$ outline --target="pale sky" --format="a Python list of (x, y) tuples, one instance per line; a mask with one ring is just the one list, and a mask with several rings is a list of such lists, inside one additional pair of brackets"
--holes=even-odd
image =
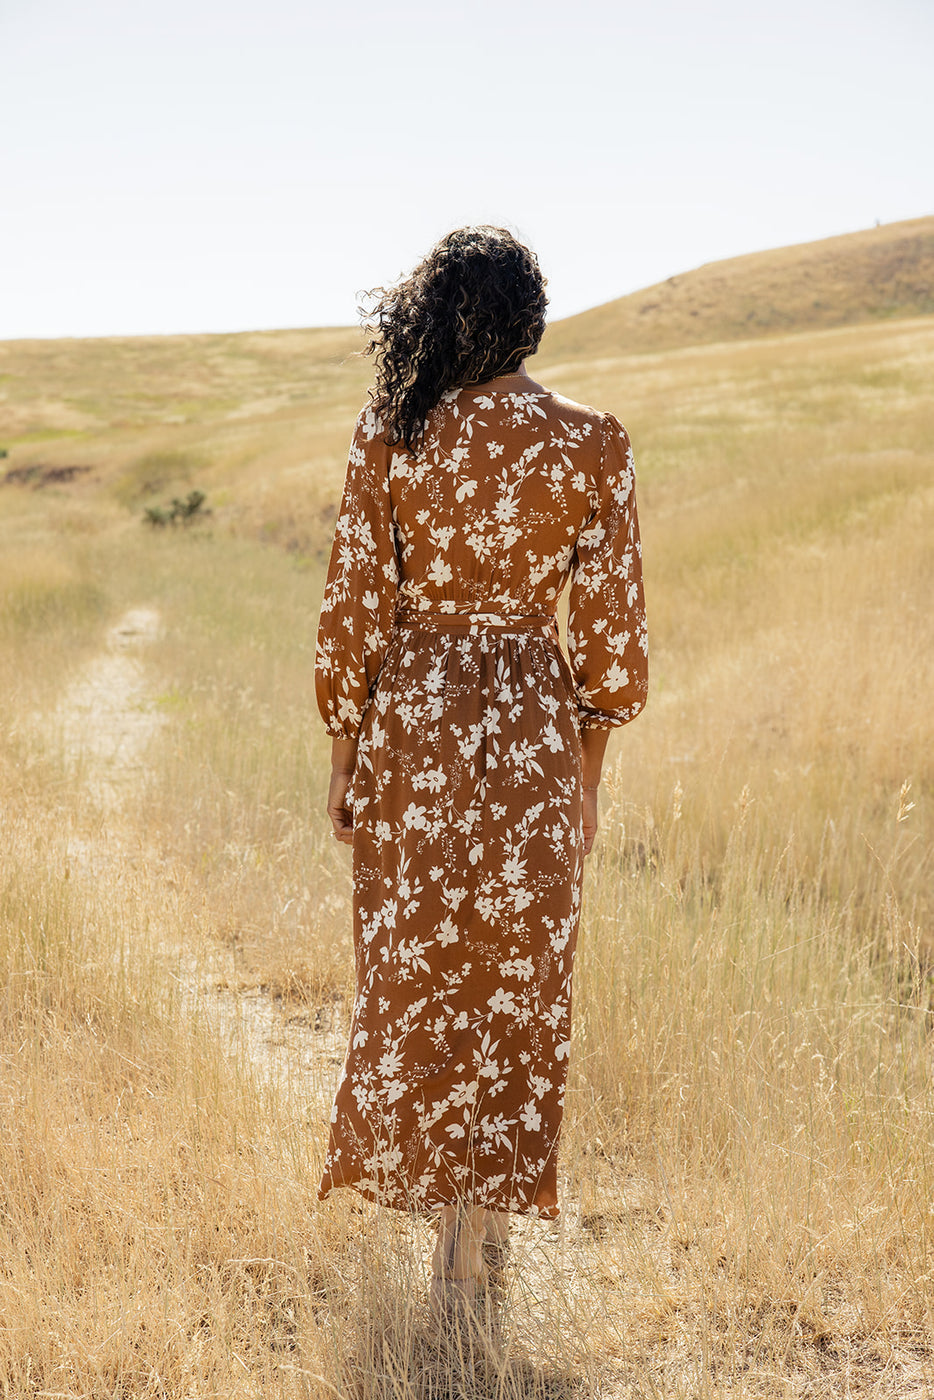
[(711, 260), (934, 212), (934, 0), (645, 0), (446, 3), (442, 0), (253, 0), (0, 0), (0, 338), (209, 331), (353, 323), (357, 291), (396, 279), (451, 227), (470, 222), (505, 223), (536, 248), (549, 283), (552, 318), (565, 316)]

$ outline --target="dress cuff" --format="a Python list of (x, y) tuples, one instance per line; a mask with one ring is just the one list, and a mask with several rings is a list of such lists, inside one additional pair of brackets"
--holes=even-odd
[(328, 736), (334, 739), (356, 741), (359, 736), (359, 725), (355, 726), (351, 729), (335, 720), (332, 720), (325, 723), (325, 731)]
[(628, 717), (617, 713), (598, 710), (580, 706), (578, 706), (578, 721), (581, 729), (593, 728), (598, 729), (609, 729), (619, 727), (628, 722)]

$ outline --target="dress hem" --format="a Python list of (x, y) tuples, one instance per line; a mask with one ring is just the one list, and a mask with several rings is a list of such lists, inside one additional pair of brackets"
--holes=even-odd
[[(336, 1191), (345, 1189), (355, 1191), (374, 1204), (414, 1215), (430, 1215), (444, 1208), (464, 1203), (464, 1197), (453, 1200), (436, 1200), (416, 1204), (409, 1201), (402, 1202), (387, 1198), (384, 1194), (369, 1188), (362, 1183), (350, 1182), (337, 1182), (326, 1187), (320, 1186), (317, 1192), (317, 1201), (324, 1202)], [(510, 1205), (507, 1201), (478, 1203), (467, 1201), (467, 1205), (475, 1205), (483, 1209), (501, 1213), (515, 1214), (533, 1219), (554, 1220), (560, 1216), (561, 1208), (558, 1204), (540, 1208), (519, 1207)]]

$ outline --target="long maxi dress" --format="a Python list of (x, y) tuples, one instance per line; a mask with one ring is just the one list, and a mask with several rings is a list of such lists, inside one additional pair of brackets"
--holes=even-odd
[[(550, 1218), (558, 1213), (556, 1158), (569, 1053), (571, 982), (582, 887), (580, 728), (625, 725), (646, 703), (647, 647), (632, 456), (627, 434), (617, 420), (546, 390), (521, 373), (447, 393), (429, 417), (416, 455), (385, 444), (379, 419), (367, 407), (356, 422), (315, 649), (317, 700), (331, 736), (359, 739), (349, 798), (353, 814), (353, 892), (356, 992), (347, 1053), (331, 1117), (330, 1138), (319, 1196), (346, 1185), (387, 1206), (421, 1211), (460, 1202)], [(570, 577), (568, 657), (559, 644), (554, 610)]]

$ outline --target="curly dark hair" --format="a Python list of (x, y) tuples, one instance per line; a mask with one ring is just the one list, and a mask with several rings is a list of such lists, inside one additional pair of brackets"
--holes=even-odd
[(534, 254), (505, 229), (482, 225), (457, 228), (442, 239), (408, 277), (392, 288), (378, 288), (366, 295), (375, 302), (371, 310), (360, 308), (364, 326), (370, 337), (363, 354), (376, 356), (376, 382), (371, 394), (372, 406), (382, 420), (386, 442), (415, 451), (427, 417), (448, 389), (476, 384), (516, 370), (524, 358), (536, 351), (544, 330), (546, 305), (545, 282)]

